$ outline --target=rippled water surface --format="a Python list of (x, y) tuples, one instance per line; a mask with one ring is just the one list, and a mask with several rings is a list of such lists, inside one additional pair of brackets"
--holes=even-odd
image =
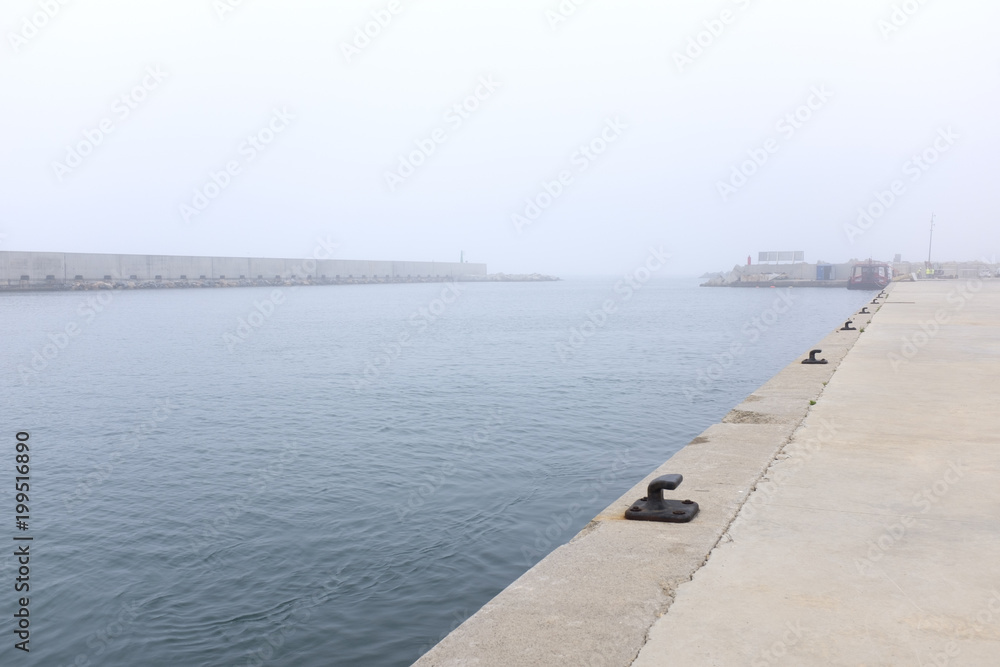
[[(106, 305), (85, 303), (94, 293), (0, 295), (2, 435), (11, 444), (17, 430), (31, 435), (31, 663), (42, 665), (295, 665), (407, 665), (551, 550), (568, 540), (594, 515), (871, 298), (842, 289), (792, 289), (787, 308), (775, 289), (702, 289), (694, 279), (651, 282), (628, 298), (616, 278), (587, 278), (535, 284), (463, 284), (457, 297), (435, 284), (283, 288), (269, 307), (272, 289), (192, 290), (105, 293)], [(617, 305), (600, 327), (584, 324), (610, 298)], [(0, 556), (3, 582), (14, 578), (13, 557)], [(6, 582), (3, 610), (15, 602)], [(69, 324), (79, 333), (62, 338)]]

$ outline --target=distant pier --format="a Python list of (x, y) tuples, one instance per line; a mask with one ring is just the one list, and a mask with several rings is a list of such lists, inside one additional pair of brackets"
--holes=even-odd
[[(700, 285), (706, 287), (824, 287), (845, 288), (856, 264), (868, 261), (854, 259), (843, 263), (816, 262), (768, 263), (736, 265), (730, 271), (706, 273), (700, 277), (706, 281)], [(984, 277), (1000, 277), (1000, 267), (993, 260), (934, 262), (931, 275), (927, 275), (925, 262), (905, 262), (897, 260), (891, 263), (893, 274), (896, 278), (923, 279), (928, 277), (938, 279), (974, 279)]]

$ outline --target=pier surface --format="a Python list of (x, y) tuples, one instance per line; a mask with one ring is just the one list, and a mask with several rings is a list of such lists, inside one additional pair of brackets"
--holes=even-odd
[(789, 447), (790, 455), (776, 462), (754, 495), (761, 495), (752, 512), (739, 516), (707, 564), (679, 592), (667, 614), (654, 625), (634, 665), (1000, 665), (1000, 323), (1000, 282), (942, 282), (899, 283), (840, 367), (803, 425), (803, 435), (827, 421), (833, 436), (813, 449)]
[[(416, 665), (749, 665), (996, 665), (1000, 650), (1000, 430), (1000, 280), (895, 283), (875, 314), (855, 316), (856, 331), (834, 331), (816, 345), (830, 364), (816, 367), (794, 362), (599, 515), (582, 532), (522, 576), (424, 656)], [(689, 525), (624, 521), (622, 514), (655, 476), (683, 473), (683, 487), (666, 495), (698, 501), (702, 511)]]

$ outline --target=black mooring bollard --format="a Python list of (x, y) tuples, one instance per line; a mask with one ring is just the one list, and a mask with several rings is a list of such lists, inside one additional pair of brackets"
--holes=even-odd
[(826, 364), (829, 362), (825, 359), (816, 359), (816, 355), (822, 351), (821, 349), (815, 349), (810, 351), (809, 358), (802, 361), (801, 364)]
[(847, 320), (844, 326), (839, 330), (844, 331), (852, 331), (857, 330), (855, 327), (851, 326), (853, 321), (854, 320)]
[(681, 484), (683, 477), (679, 474), (669, 474), (653, 479), (648, 486), (647, 496), (636, 501), (625, 513), (625, 518), (631, 520), (683, 523), (691, 521), (699, 511), (699, 507), (696, 502), (689, 500), (680, 500), (663, 499), (663, 490), (674, 490)]

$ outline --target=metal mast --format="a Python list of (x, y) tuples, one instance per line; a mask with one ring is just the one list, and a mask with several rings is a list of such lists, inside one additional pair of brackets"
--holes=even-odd
[(930, 234), (929, 247), (928, 254), (927, 267), (930, 268), (931, 262), (931, 251), (932, 247), (933, 235), (934, 224), (935, 214), (932, 213), (932, 217), (930, 227)]

